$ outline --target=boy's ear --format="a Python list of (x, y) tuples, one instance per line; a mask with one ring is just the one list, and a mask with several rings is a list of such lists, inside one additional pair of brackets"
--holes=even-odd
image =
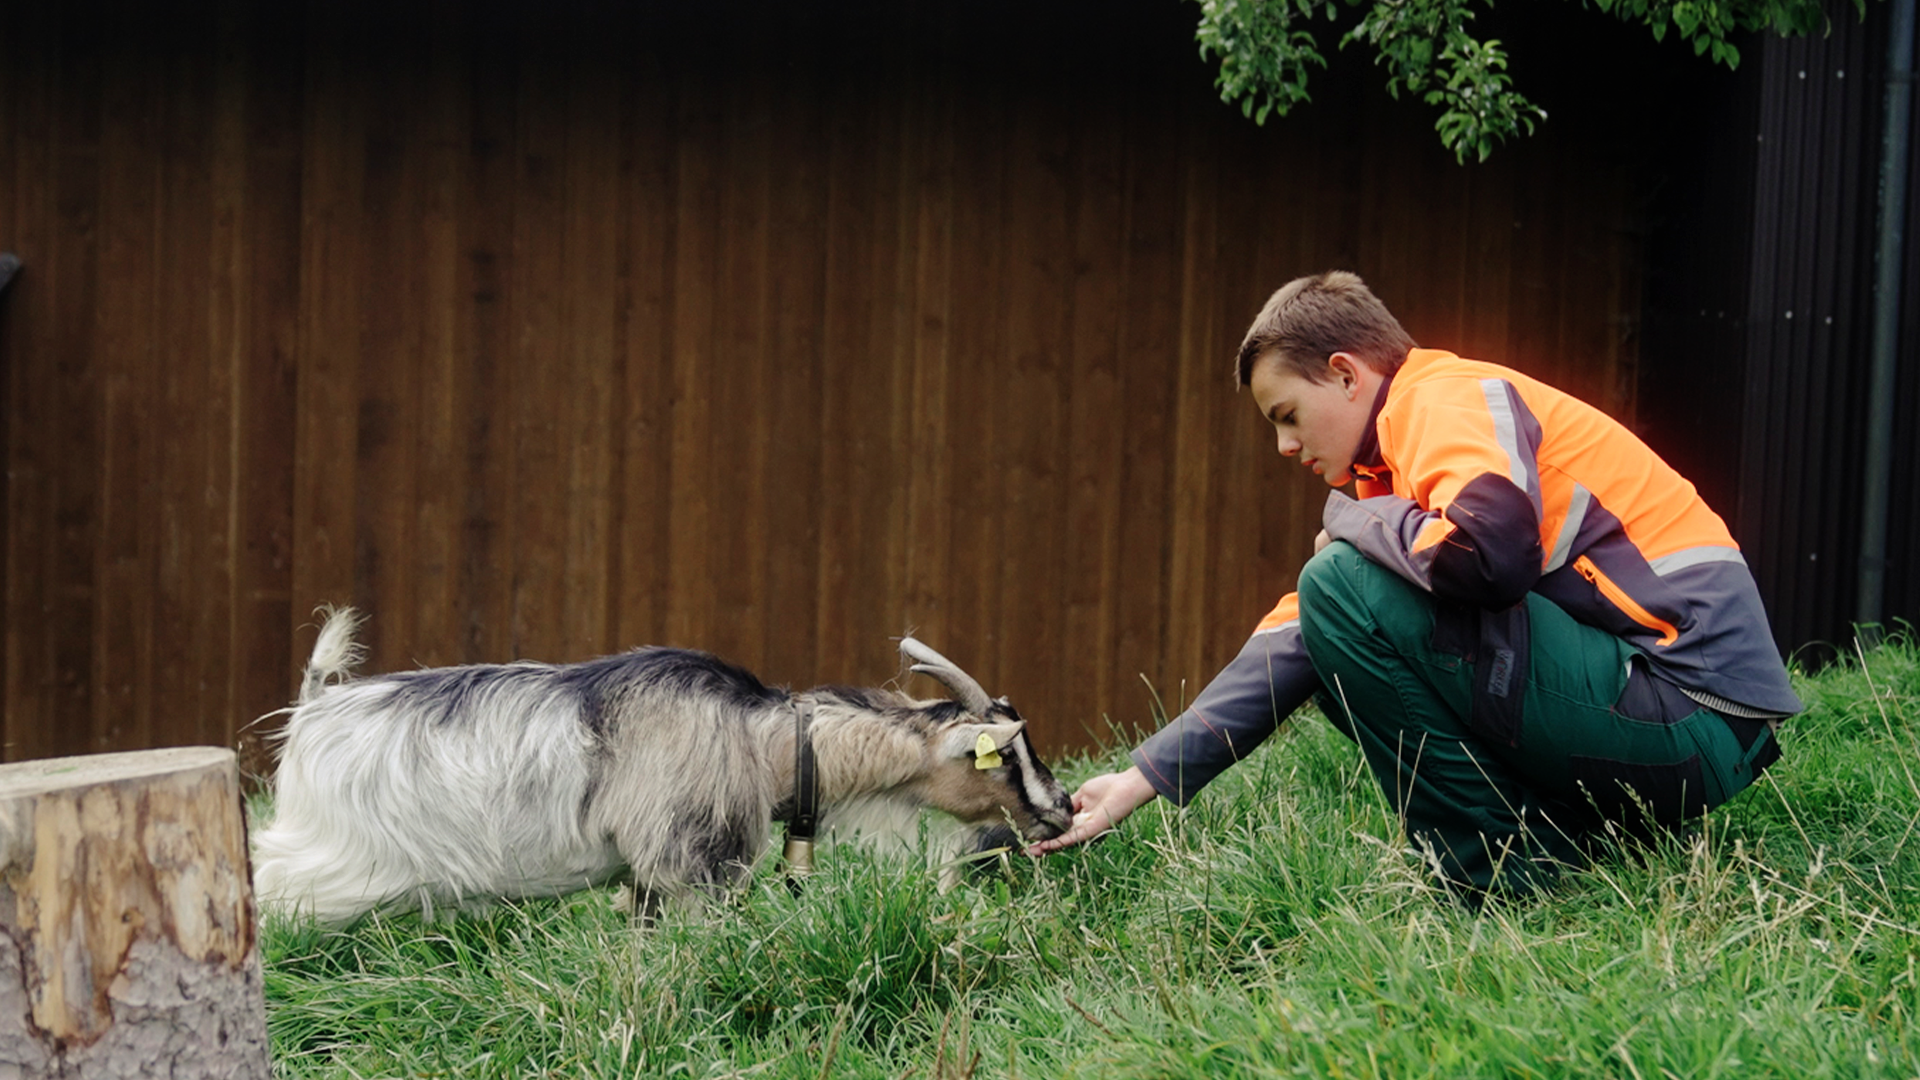
[(1360, 369), (1363, 362), (1353, 354), (1343, 351), (1334, 353), (1329, 357), (1328, 364), (1333, 371), (1336, 380), (1346, 392), (1349, 399), (1357, 393), (1361, 377)]

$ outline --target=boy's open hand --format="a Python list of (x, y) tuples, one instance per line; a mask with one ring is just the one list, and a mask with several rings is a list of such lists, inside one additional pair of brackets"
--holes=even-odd
[(1136, 809), (1156, 796), (1157, 792), (1137, 766), (1125, 771), (1098, 776), (1086, 781), (1071, 798), (1075, 813), (1072, 826), (1060, 836), (1031, 845), (1027, 850), (1031, 854), (1042, 855), (1080, 844), (1111, 830)]

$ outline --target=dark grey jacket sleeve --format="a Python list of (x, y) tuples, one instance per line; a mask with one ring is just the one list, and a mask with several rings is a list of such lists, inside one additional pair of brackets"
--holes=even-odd
[(1253, 636), (1234, 659), (1200, 693), (1191, 706), (1133, 750), (1130, 757), (1161, 795), (1182, 806), (1205, 785), (1253, 750), (1320, 687), (1307, 655), (1296, 619)]

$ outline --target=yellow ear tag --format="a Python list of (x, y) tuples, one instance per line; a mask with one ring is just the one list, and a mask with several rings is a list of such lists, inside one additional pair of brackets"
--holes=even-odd
[(979, 735), (976, 745), (976, 755), (975, 768), (980, 771), (998, 767), (1002, 764), (1002, 760), (994, 740), (990, 734), (983, 732)]

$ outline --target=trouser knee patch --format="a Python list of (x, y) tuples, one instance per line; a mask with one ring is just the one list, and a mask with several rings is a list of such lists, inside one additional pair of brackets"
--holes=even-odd
[(1641, 764), (1596, 757), (1573, 755), (1569, 761), (1572, 777), (1602, 817), (1633, 829), (1644, 825), (1670, 826), (1710, 810), (1706, 781), (1700, 757), (1696, 754), (1673, 764)]
[(1713, 711), (1690, 698), (1675, 684), (1652, 672), (1644, 658), (1635, 656), (1630, 664), (1627, 682), (1612, 710), (1616, 715), (1635, 720), (1669, 725), (1679, 723), (1704, 712), (1710, 712), (1723, 723), (1734, 737), (1745, 759), (1745, 768), (1749, 770), (1748, 782), (1780, 758), (1781, 751), (1766, 722)]

